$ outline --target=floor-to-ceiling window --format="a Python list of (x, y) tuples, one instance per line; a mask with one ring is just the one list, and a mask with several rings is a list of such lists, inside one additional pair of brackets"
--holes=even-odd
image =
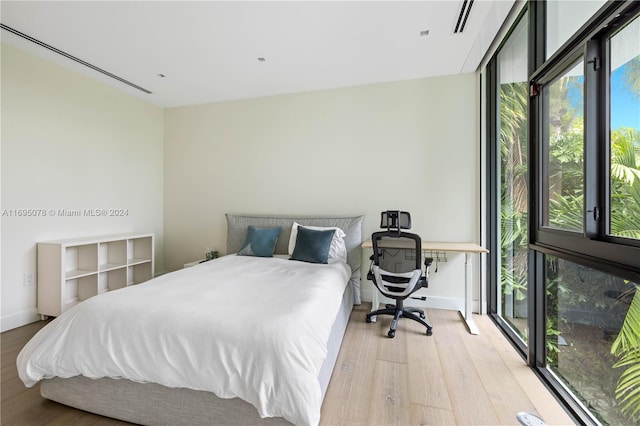
[(528, 149), (528, 88), (527, 55), (528, 19), (525, 11), (497, 55), (495, 98), (497, 102), (497, 125), (499, 145), (496, 149), (498, 178), (495, 190), (500, 194), (496, 199), (495, 211), (499, 211), (497, 228), (500, 254), (496, 280), (497, 284), (498, 310), (500, 317), (506, 321), (522, 341), (526, 343), (528, 332), (527, 317), (528, 235)]
[[(490, 313), (527, 357), (528, 362), (554, 390), (581, 423), (640, 424), (640, 292), (636, 290), (640, 280), (640, 2), (566, 1), (531, 1), (487, 66), (488, 144), (491, 266), (489, 279)], [(519, 62), (513, 51), (520, 44), (529, 62), (521, 66), (526, 78), (513, 71)], [(522, 40), (523, 27), (529, 38)]]

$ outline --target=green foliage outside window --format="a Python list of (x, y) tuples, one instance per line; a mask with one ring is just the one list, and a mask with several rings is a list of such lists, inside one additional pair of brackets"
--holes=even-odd
[[(517, 300), (525, 300), (527, 288), (528, 164), (527, 123), (528, 86), (526, 82), (504, 84), (500, 86), (501, 194), (501, 287), (503, 295), (511, 295)], [(549, 225), (562, 229), (583, 230), (583, 113), (571, 106), (570, 91), (573, 85), (581, 86), (582, 82), (576, 78), (568, 78), (566, 84), (558, 85), (549, 106), (549, 170), (559, 172), (561, 176), (550, 176)], [(610, 235), (640, 240), (640, 129), (620, 128), (611, 131)], [(634, 295), (621, 330), (610, 350), (620, 360), (613, 366), (624, 368), (615, 393), (622, 411), (637, 421), (640, 416), (640, 293), (633, 286), (629, 289)], [(557, 362), (559, 329), (558, 323), (562, 318), (547, 317), (547, 353), (549, 366)], [(585, 295), (573, 294), (557, 280), (551, 279), (547, 282), (548, 313), (557, 312), (553, 307), (560, 291), (565, 299), (574, 297), (577, 305)], [(627, 87), (640, 97), (640, 59), (636, 57), (625, 71)]]
[[(501, 195), (500, 206), (501, 280), (500, 284), (504, 303), (507, 297), (513, 298), (515, 304), (524, 302), (527, 296), (528, 228), (528, 148), (527, 131), (528, 85), (526, 81), (501, 84), (499, 93), (500, 111), (500, 166), (501, 176), (500, 191)], [(516, 328), (523, 340), (527, 341), (526, 324)], [(501, 313), (505, 313), (503, 305)], [(518, 317), (517, 312), (513, 317)]]

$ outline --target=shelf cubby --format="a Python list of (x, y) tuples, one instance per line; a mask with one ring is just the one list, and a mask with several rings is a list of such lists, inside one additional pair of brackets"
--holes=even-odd
[(127, 240), (114, 241), (104, 242), (99, 244), (99, 271), (105, 271), (122, 267), (127, 264)]
[(138, 238), (133, 238), (128, 241), (129, 247), (128, 251), (129, 255), (128, 262), (126, 262), (130, 265), (134, 265), (151, 261), (153, 253), (153, 241), (151, 237), (142, 237)]
[(63, 296), (63, 301), (64, 305), (72, 303), (74, 304), (78, 302), (79, 298), (78, 297), (78, 279), (68, 279), (64, 281)]
[(85, 244), (76, 246), (66, 247), (65, 252), (65, 275), (67, 279), (72, 279), (88, 275), (97, 272), (98, 267), (97, 252), (98, 244)]
[(151, 263), (141, 263), (129, 267), (129, 276), (130, 278), (129, 285), (133, 285), (141, 283), (147, 281), (151, 278), (152, 274)]
[(97, 278), (97, 274), (85, 276), (77, 279), (77, 296), (79, 301), (83, 301), (98, 294)]
[(100, 288), (101, 292), (107, 291), (111, 291), (119, 289), (127, 286), (127, 270), (125, 266), (124, 268), (116, 269), (105, 272), (100, 274), (102, 279), (103, 277), (104, 279), (105, 286)]

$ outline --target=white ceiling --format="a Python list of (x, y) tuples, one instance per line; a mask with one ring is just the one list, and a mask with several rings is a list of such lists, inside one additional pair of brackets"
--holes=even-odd
[[(0, 3), (1, 23), (152, 92), (147, 94), (2, 29), (0, 36), (3, 42), (65, 66), (159, 106), (170, 107), (411, 79), (471, 72), (475, 71), (513, 4), (513, 0), (475, 0), (463, 34), (452, 33), (463, 1), (321, 1), (317, 2), (271, 1), (10, 1)], [(420, 36), (423, 30), (429, 30), (428, 36)]]

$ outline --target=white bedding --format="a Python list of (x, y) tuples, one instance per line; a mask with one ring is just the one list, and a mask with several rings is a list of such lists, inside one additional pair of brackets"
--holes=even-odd
[(209, 391), (223, 398), (239, 397), (254, 405), (262, 417), (282, 417), (295, 424), (315, 424), (319, 423), (322, 398), (318, 375), (327, 353), (327, 341), (351, 272), (348, 264), (338, 261), (323, 266), (278, 258), (262, 258), (230, 255), (197, 266), (161, 276), (148, 282), (91, 298), (79, 304), (47, 325), (24, 347), (17, 359), (19, 376), (28, 387), (40, 380), (57, 376), (66, 378), (78, 375), (94, 378), (108, 377)]

